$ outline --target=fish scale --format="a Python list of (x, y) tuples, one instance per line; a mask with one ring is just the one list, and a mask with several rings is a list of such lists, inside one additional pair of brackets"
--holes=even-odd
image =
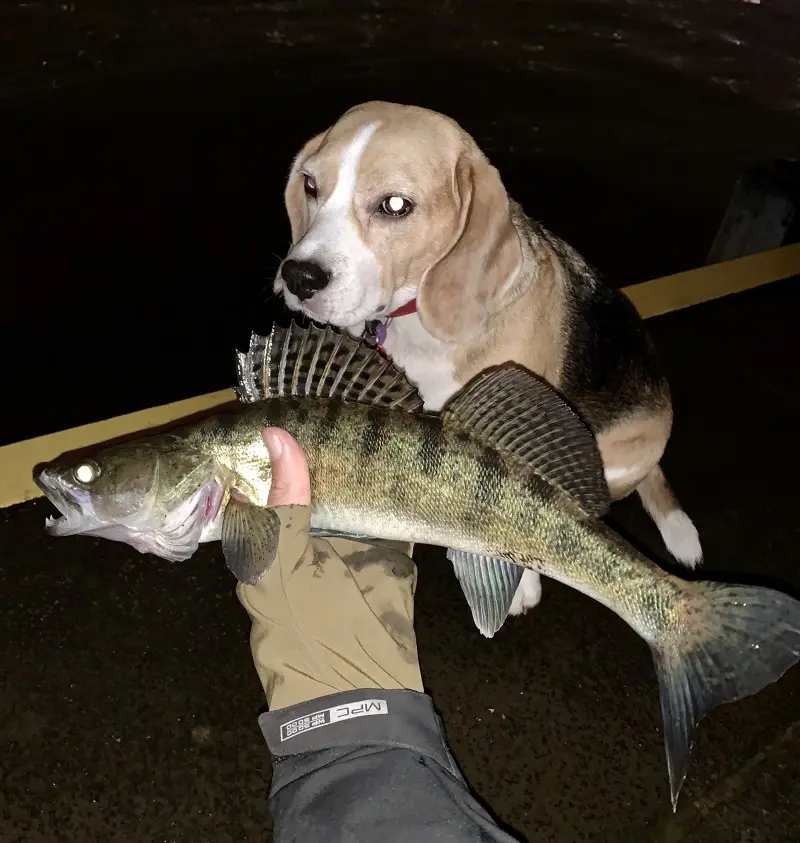
[(485, 371), (458, 393), (440, 415), (424, 414), (418, 393), (392, 364), (354, 338), (333, 329), (274, 328), (269, 337), (253, 336), (249, 350), (237, 358), (240, 406), (159, 434), (104, 449), (76, 464), (68, 461), (43, 469), (36, 480), (64, 517), (46, 522), (51, 534), (104, 536), (171, 560), (189, 559), (201, 542), (220, 540), (226, 563), (241, 582), (255, 585), (276, 558), (280, 521), (268, 504), (272, 477), (262, 429), (276, 425), (292, 433), (306, 452), (312, 481), (312, 529), (314, 534), (380, 541), (417, 542), (445, 547), (479, 629), (490, 636), (503, 625), (522, 567), (528, 567), (581, 591), (614, 611), (651, 646), (658, 680), (673, 808), (685, 777), (693, 735), (702, 717), (717, 705), (753, 694), (777, 680), (800, 659), (800, 602), (774, 589), (682, 580), (661, 570), (601, 521), (610, 501), (595, 437), (560, 396), (541, 379), (513, 363)]

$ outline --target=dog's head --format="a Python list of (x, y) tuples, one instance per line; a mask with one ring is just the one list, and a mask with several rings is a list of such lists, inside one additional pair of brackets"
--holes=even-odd
[(521, 243), (511, 218), (509, 200), (498, 173), (470, 137), (451, 119), (423, 108), (372, 101), (349, 110), (326, 132), (311, 139), (294, 159), (285, 193), (293, 244), (274, 281), (275, 292), (283, 294), (290, 309), (302, 311), (317, 320), (348, 328), (389, 313), (415, 296), (424, 327), (440, 338), (453, 340), (476, 329), (514, 279), (522, 261)]

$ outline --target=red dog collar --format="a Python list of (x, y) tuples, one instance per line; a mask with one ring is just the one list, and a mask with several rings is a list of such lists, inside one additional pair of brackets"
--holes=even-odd
[[(387, 357), (386, 351), (383, 345), (386, 335), (386, 326), (391, 319), (413, 313), (417, 311), (417, 306), (416, 297), (389, 314), (385, 323), (379, 321), (368, 324), (366, 336), (368, 340), (376, 345), (378, 351), (383, 357)], [(375, 326), (371, 330), (369, 327), (370, 324)]]
[(389, 319), (413, 313), (417, 311), (417, 303), (416, 298), (412, 298), (409, 302), (393, 311), (388, 318)]

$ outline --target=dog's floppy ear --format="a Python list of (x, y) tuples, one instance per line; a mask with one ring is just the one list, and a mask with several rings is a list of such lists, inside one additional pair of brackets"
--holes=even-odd
[(459, 209), (457, 229), (449, 248), (427, 271), (420, 285), (417, 298), (419, 314), (426, 329), (441, 339), (455, 341), (480, 329), (499, 293), (505, 289), (522, 263), (522, 249), (518, 234), (512, 221), (509, 199), (498, 172), (478, 150), (462, 153), (456, 163), (453, 180), (453, 189)]
[(299, 174), (300, 165), (311, 155), (315, 153), (321, 145), (326, 134), (325, 132), (317, 135), (307, 142), (294, 159), (290, 172), (284, 195), (285, 204), (291, 228), (292, 245), (296, 244), (305, 234), (309, 225), (309, 218), (303, 180)]

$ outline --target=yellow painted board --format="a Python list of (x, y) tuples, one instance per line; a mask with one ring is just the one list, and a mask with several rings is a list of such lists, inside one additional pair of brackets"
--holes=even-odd
[(624, 288), (624, 292), (633, 301), (643, 318), (649, 318), (755, 288), (800, 274), (800, 243), (652, 280)]
[[(159, 427), (235, 401), (234, 390), (224, 390), (203, 395), (0, 447), (0, 509), (42, 496), (32, 477), (34, 467), (66, 453)], [(649, 318), (740, 292), (800, 274), (800, 243), (630, 286), (623, 289), (644, 318)]]

